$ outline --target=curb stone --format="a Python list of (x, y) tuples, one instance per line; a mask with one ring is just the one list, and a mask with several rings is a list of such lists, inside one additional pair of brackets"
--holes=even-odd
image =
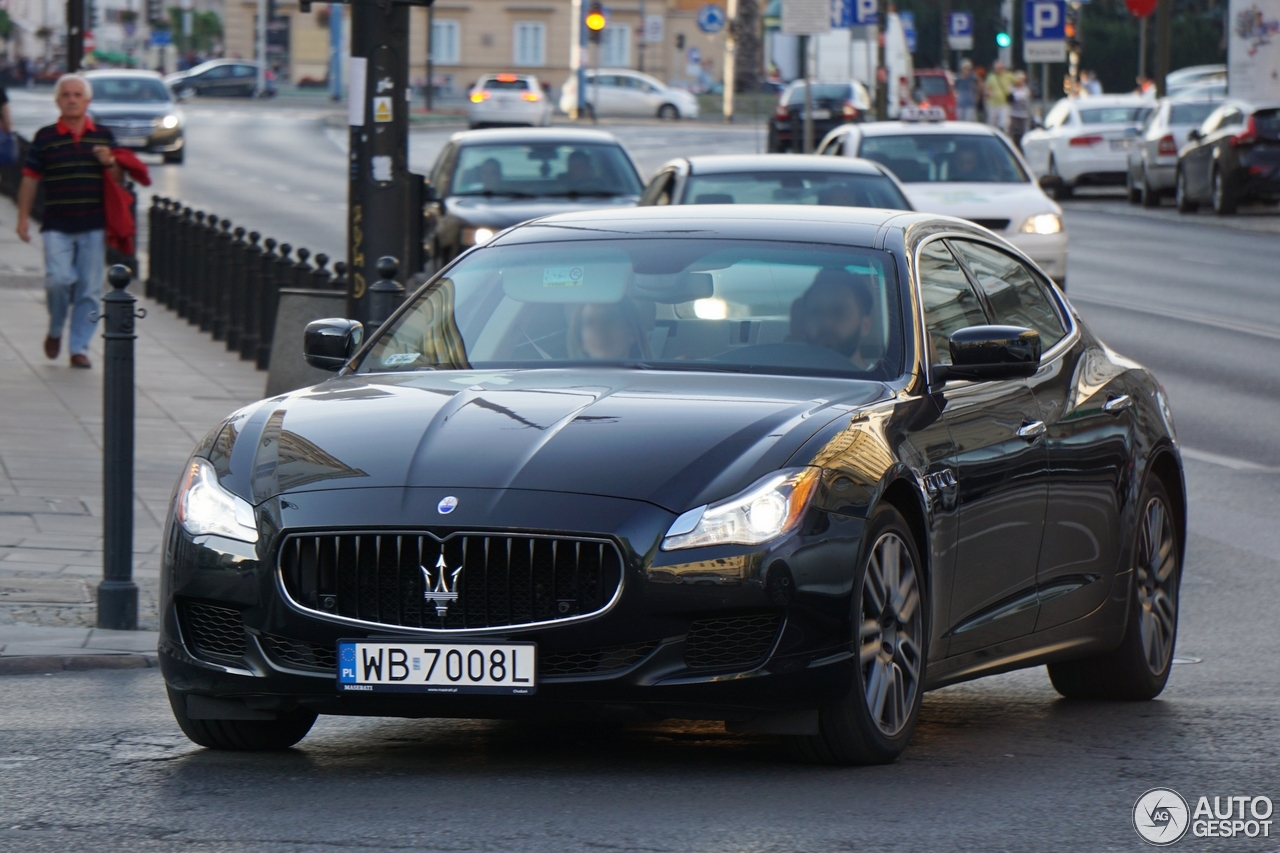
[(158, 667), (158, 656), (153, 654), (131, 654), (52, 655), (35, 655), (0, 657), (0, 676), (47, 673), (65, 671), (83, 671), (101, 669), (123, 669), (154, 668)]

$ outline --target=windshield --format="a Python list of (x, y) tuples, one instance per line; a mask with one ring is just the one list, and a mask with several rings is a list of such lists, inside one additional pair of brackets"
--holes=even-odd
[(797, 172), (780, 172), (734, 173), (691, 176), (685, 191), (685, 204), (798, 204), (867, 207), (910, 210), (910, 205), (892, 180), (884, 176), (847, 173)]
[[(830, 84), (814, 83), (809, 85), (811, 92), (810, 96), (812, 100), (849, 100), (852, 96), (850, 84)], [(787, 96), (786, 104), (790, 106), (804, 104), (805, 93), (803, 84), (797, 84), (790, 91)]]
[(496, 78), (487, 78), (481, 80), (477, 88), (481, 89), (500, 90), (528, 90), (534, 88), (532, 82), (523, 78), (510, 79)]
[(149, 78), (125, 77), (95, 77), (91, 80), (93, 92), (93, 101), (100, 103), (166, 103), (172, 100), (171, 94), (160, 80)]
[(1173, 125), (1199, 125), (1220, 105), (1215, 102), (1205, 102), (1201, 103), (1174, 104), (1171, 108), (1169, 123)]
[(910, 134), (867, 137), (862, 140), (858, 156), (873, 160), (887, 167), (904, 183), (948, 182), (1021, 183), (1028, 180), (1026, 173), (1006, 145), (996, 136), (965, 134), (941, 134)]
[(1101, 124), (1140, 124), (1151, 110), (1151, 106), (1124, 106), (1120, 107), (1113, 107), (1080, 109), (1079, 112), (1082, 124), (1088, 125)]
[(360, 373), (432, 369), (496, 369), (599, 366), (894, 378), (902, 372), (903, 343), (900, 303), (891, 257), (880, 251), (823, 245), (752, 241), (662, 238), (570, 241), (486, 248), (473, 252), (413, 298), (408, 309), (376, 339), (357, 369)]
[(461, 148), (453, 178), (451, 194), (458, 196), (502, 195), (519, 197), (578, 196), (608, 197), (640, 194), (642, 188), (634, 167), (619, 146), (605, 144), (529, 144), (468, 145)]
[(916, 88), (922, 92), (925, 96), (932, 97), (941, 97), (949, 94), (949, 87), (945, 77), (938, 75), (919, 75), (915, 78), (916, 84)]

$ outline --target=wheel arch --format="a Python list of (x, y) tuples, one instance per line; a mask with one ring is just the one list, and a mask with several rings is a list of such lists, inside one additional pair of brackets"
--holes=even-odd
[(1172, 503), (1179, 534), (1180, 562), (1185, 560), (1187, 529), (1187, 502), (1185, 482), (1180, 459), (1173, 448), (1168, 445), (1161, 445), (1154, 450), (1148, 460), (1146, 476), (1158, 478), (1168, 494)]
[(917, 486), (905, 476), (900, 476), (887, 483), (877, 503), (891, 505), (903, 516), (911, 530), (913, 538), (929, 590), (932, 591), (933, 573), (930, 557), (931, 551), (928, 541), (928, 525), (924, 501)]

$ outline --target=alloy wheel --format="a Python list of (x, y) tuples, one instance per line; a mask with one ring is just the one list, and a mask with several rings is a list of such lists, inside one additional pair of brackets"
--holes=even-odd
[(1136, 572), (1137, 597), (1140, 606), (1139, 626), (1145, 660), (1152, 673), (1162, 673), (1168, 665), (1172, 656), (1176, 627), (1178, 587), (1177, 568), (1178, 558), (1174, 531), (1167, 507), (1159, 497), (1152, 497), (1144, 507), (1137, 549)]
[(907, 723), (920, 686), (919, 679), (922, 667), (923, 629), (922, 610), (917, 572), (909, 549), (897, 533), (890, 531), (884, 533), (875, 543), (868, 561), (861, 594), (859, 641), (863, 692), (870, 715), (881, 732), (890, 737), (897, 735)]

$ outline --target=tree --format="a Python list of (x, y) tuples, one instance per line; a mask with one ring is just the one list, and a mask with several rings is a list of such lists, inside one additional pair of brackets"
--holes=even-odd
[(735, 39), (735, 75), (734, 86), (736, 92), (758, 92), (761, 82), (763, 61), (760, 10), (758, 0), (738, 0), (736, 21), (733, 22)]

